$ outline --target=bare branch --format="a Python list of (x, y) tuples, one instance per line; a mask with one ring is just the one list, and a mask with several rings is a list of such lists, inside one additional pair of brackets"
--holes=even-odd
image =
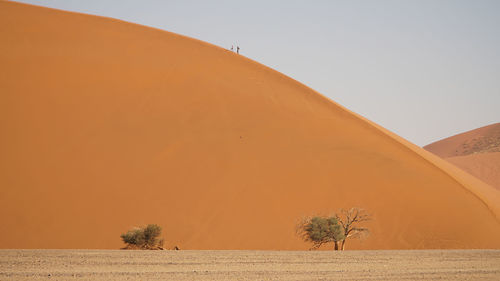
[(357, 224), (362, 222), (369, 221), (371, 217), (365, 210), (358, 208), (351, 208), (347, 210), (342, 208), (335, 216), (339, 222), (343, 229), (344, 233), (344, 238), (343, 243), (344, 245), (347, 238), (360, 237), (368, 235), (369, 233), (368, 229), (363, 227), (358, 227)]

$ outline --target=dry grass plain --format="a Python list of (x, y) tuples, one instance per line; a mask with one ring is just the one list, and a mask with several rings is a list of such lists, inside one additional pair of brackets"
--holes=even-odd
[(386, 280), (500, 280), (500, 250), (450, 250), (356, 251), (335, 252), (331, 251), (131, 251), (109, 250), (0, 250), (0, 280)]

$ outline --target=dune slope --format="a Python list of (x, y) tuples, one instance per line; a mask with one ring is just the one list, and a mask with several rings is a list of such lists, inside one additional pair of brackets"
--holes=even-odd
[(485, 153), (454, 157), (446, 158), (446, 160), (481, 180), (495, 188), (500, 190), (500, 152), (493, 152), (491, 153)]
[(497, 189), (500, 190), (500, 122), (472, 130), (435, 142), (423, 148), (437, 155)]
[(494, 248), (500, 248), (500, 199), (497, 191), (435, 156), (345, 109), (303, 85), (271, 69), (213, 45), (167, 32), (106, 18), (77, 14), (3, 1), (0, 5), (0, 165), (0, 248), (117, 248), (121, 246), (119, 235), (130, 227), (147, 223), (163, 225), (167, 246), (177, 245), (182, 249), (306, 249), (310, 247), (294, 234), (294, 225), (301, 216), (328, 213), (337, 209), (358, 206), (369, 210), (375, 218), (368, 225), (372, 234), (367, 240), (347, 242), (347, 249)]
[(500, 123), (496, 123), (455, 135), (432, 143), (423, 147), (425, 149), (443, 158), (446, 158), (481, 153), (500, 152)]

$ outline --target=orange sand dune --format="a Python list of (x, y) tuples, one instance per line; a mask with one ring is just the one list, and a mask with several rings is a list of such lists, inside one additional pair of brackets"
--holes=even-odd
[(375, 219), (368, 226), (372, 236), (361, 242), (348, 242), (347, 249), (494, 248), (500, 248), (500, 193), (450, 164), (336, 104), (307, 87), (267, 67), (218, 47), (179, 35), (111, 19), (65, 12), (4, 1), (0, 3), (0, 190), (0, 248), (117, 248), (121, 246), (119, 235), (130, 227), (147, 223), (157, 223), (163, 226), (168, 246), (177, 245), (182, 249), (308, 249), (308, 245), (294, 235), (294, 225), (301, 216), (332, 211), (342, 207), (361, 206), (371, 211)]
[(437, 141), (426, 146), (423, 148), (443, 158), (462, 156), (479, 153), (496, 152), (500, 152), (500, 123), (496, 123), (462, 133)]
[(423, 148), (439, 156), (488, 184), (500, 190), (500, 122), (472, 130), (441, 140), (428, 145)]
[(488, 184), (500, 190), (500, 152), (493, 152), (489, 153), (485, 153), (475, 154), (465, 156), (461, 156), (446, 158), (446, 160)]

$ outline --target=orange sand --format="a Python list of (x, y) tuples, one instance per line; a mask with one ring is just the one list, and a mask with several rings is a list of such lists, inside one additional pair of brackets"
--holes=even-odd
[(472, 130), (441, 140), (428, 145), (423, 148), (439, 156), (488, 184), (500, 190), (500, 122)]
[(443, 158), (455, 157), (456, 156), (462, 156), (479, 153), (500, 152), (500, 123), (496, 123), (462, 133), (437, 141), (426, 146), (423, 148)]
[(466, 171), (490, 185), (500, 190), (500, 152), (494, 152), (490, 153), (485, 153), (454, 157), (446, 158), (446, 160), (460, 168)]
[(66, 12), (3, 1), (0, 5), (0, 192), (0, 248), (121, 248), (120, 234), (136, 224), (155, 223), (163, 225), (167, 246), (178, 245), (182, 249), (308, 249), (308, 245), (294, 235), (294, 225), (301, 216), (332, 211), (343, 207), (360, 206), (371, 211), (375, 219), (367, 225), (373, 234), (363, 242), (348, 242), (347, 249), (494, 248), (500, 248), (500, 193), (450, 164), (336, 104), (307, 87), (267, 67), (218, 47), (175, 34), (111, 19)]

